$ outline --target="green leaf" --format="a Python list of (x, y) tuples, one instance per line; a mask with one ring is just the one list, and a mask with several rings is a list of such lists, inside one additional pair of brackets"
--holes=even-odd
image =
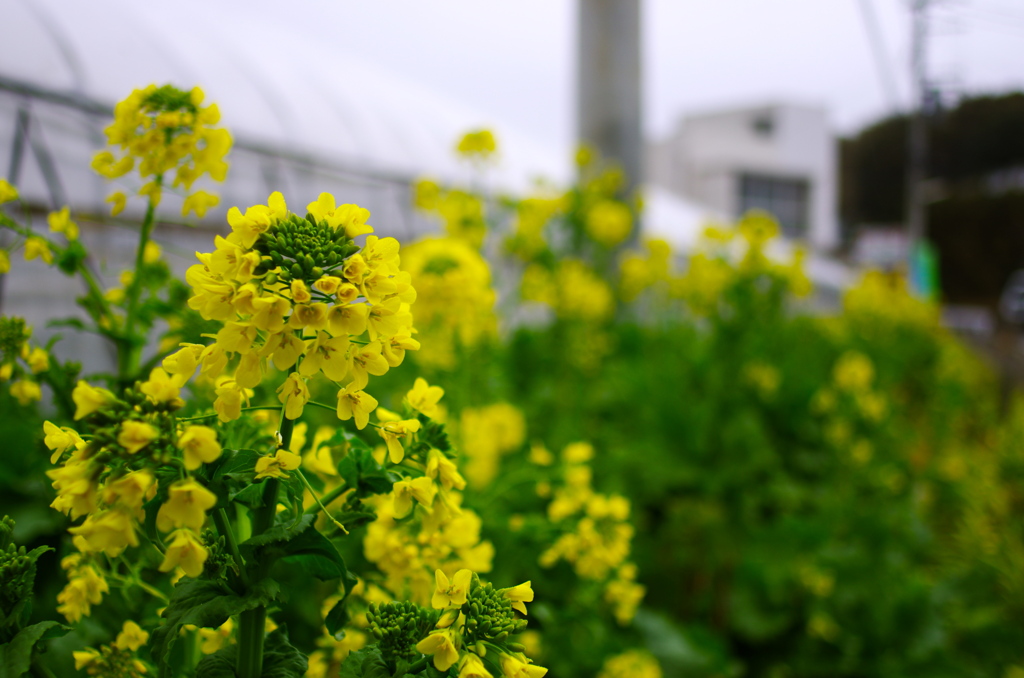
[(358, 577), (348, 572), (342, 576), (342, 584), (345, 590), (342, 598), (327, 614), (324, 621), (325, 627), (332, 636), (338, 637), (338, 633), (348, 624), (351, 616), (348, 611), (347, 600), (358, 581)]
[(213, 480), (219, 480), (226, 476), (251, 481), (255, 473), (255, 464), (261, 455), (256, 451), (249, 449), (227, 450), (231, 455), (222, 454), (221, 461), (214, 474)]
[(339, 678), (391, 678), (391, 675), (378, 647), (374, 645), (349, 654), (341, 666)]
[(241, 490), (230, 495), (230, 500), (237, 502), (251, 508), (258, 508), (265, 505), (264, 493), (265, 487), (264, 483), (248, 484)]
[(265, 640), (262, 678), (303, 678), (308, 668), (308, 661), (305, 655), (290, 644), (286, 630), (283, 626), (269, 635)]
[(321, 580), (327, 580), (348, 576), (348, 571), (344, 561), (332, 543), (312, 526), (316, 516), (305, 515), (296, 523), (281, 523), (239, 545), (247, 560), (264, 563), (281, 559), (290, 564), (299, 566), (304, 572)]
[(162, 615), (165, 622), (152, 633), (150, 644), (153, 660), (160, 668), (159, 675), (163, 678), (169, 675), (168, 658), (170, 651), (180, 632), (182, 625), (193, 624), (200, 627), (217, 628), (230, 617), (271, 602), (279, 591), (277, 582), (267, 579), (255, 584), (243, 595), (236, 594), (222, 581), (183, 579), (174, 589), (169, 603)]
[(44, 621), (22, 629), (11, 641), (0, 646), (0, 678), (17, 678), (29, 672), (34, 649), (39, 641), (60, 637), (70, 632), (70, 628), (53, 621)]
[(285, 555), (283, 559), (286, 563), (298, 565), (307, 573), (321, 580), (327, 580), (350, 576), (345, 563), (343, 559), (332, 542), (325, 537), (317, 529), (309, 529), (284, 544), (285, 550)]
[(385, 494), (391, 491), (392, 485), (401, 478), (397, 475), (386, 471), (373, 457), (372, 452), (368, 446), (356, 439), (361, 445), (357, 447), (353, 444), (347, 456), (338, 463), (338, 471), (350, 486), (356, 487), (356, 496), (361, 497), (377, 494)]
[(232, 643), (223, 647), (215, 653), (202, 658), (196, 666), (195, 673), (195, 678), (238, 678), (234, 668), (237, 664), (238, 644)]
[(305, 531), (311, 526), (315, 519), (314, 515), (307, 514), (302, 516), (298, 522), (287, 522), (276, 524), (261, 534), (242, 542), (239, 546), (247, 556), (246, 550), (279, 542), (287, 542)]

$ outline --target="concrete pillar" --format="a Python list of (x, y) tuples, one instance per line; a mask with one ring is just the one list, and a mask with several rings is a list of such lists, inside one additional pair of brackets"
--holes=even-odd
[(626, 195), (643, 183), (643, 150), (641, 96), (640, 30), (640, 0), (578, 0), (578, 48), (577, 117), (579, 141), (595, 148), (603, 158), (618, 163), (627, 175)]

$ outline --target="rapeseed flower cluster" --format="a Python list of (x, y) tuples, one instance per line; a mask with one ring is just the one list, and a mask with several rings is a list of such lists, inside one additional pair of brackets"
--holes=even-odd
[(548, 306), (561, 318), (591, 322), (600, 322), (608, 319), (614, 311), (615, 301), (611, 287), (594, 270), (581, 260), (570, 258), (565, 258), (558, 261), (553, 269), (537, 264), (531, 264), (524, 270), (521, 286), (522, 300), (538, 302)]
[(612, 656), (605, 660), (598, 678), (661, 678), (663, 674), (659, 663), (650, 653), (640, 650), (629, 650), (620, 654)]
[[(526, 655), (522, 643), (510, 642), (512, 636), (525, 630), (527, 610), (525, 603), (535, 600), (530, 581), (506, 589), (496, 589), (468, 569), (461, 569), (450, 578), (438, 569), (435, 573), (436, 583), (430, 606), (441, 613), (434, 629), (415, 645), (417, 652), (432, 656), (434, 667), (441, 672), (457, 665), (460, 678), (483, 678), (500, 674), (510, 678), (542, 678), (547, 672), (546, 668), (535, 665)], [(372, 619), (379, 618), (379, 611), (371, 610)]]
[(217, 235), (215, 252), (196, 254), (200, 261), (185, 274), (194, 291), (188, 305), (207, 319), (225, 323), (210, 346), (187, 345), (165, 361), (165, 367), (175, 375), (190, 377), (198, 365), (201, 375), (215, 381), (215, 409), (222, 422), (237, 419), (251, 389), (261, 383), (270, 365), (289, 373), (276, 390), (287, 419), (297, 419), (311, 396), (307, 382), (320, 373), (337, 386), (337, 415), (342, 420), (354, 419), (358, 428), (363, 429), (378, 402), (365, 391), (371, 376), (379, 376), (402, 363), (407, 350), (419, 350), (409, 305), (417, 298), (408, 273), (399, 270), (399, 243), (394, 239), (369, 235), (361, 248), (352, 239), (373, 232), (368, 211), (355, 205), (336, 205), (334, 197), (326, 193), (308, 205), (306, 218), (289, 212), (281, 193), (272, 194), (267, 204), (250, 207), (244, 214), (235, 207), (227, 213), (232, 232), (226, 239)]
[[(93, 159), (92, 168), (107, 179), (117, 179), (136, 169), (145, 183), (136, 193), (148, 198), (153, 206), (160, 203), (166, 174), (173, 171), (171, 186), (179, 187), (187, 193), (182, 209), (182, 216), (194, 211), (200, 217), (219, 202), (217, 196), (201, 190), (193, 191), (193, 184), (205, 174), (215, 181), (224, 181), (228, 167), (225, 157), (234, 143), (227, 129), (216, 127), (221, 118), (217, 104), (202, 106), (205, 94), (197, 86), (187, 93), (170, 85), (150, 85), (143, 89), (135, 90), (115, 107), (113, 122), (105, 131), (109, 145), (117, 147), (120, 153), (101, 151)], [(123, 209), (127, 200), (125, 193), (118, 191), (109, 197), (115, 215)]]
[[(498, 327), (495, 311), (496, 295), (491, 283), (491, 272), (487, 262), (476, 249), (458, 237), (424, 238), (403, 251), (403, 267), (414, 278), (419, 294), (416, 309), (417, 327), (423, 339), (424, 348), (417, 357), (426, 366), (448, 369), (454, 365), (460, 348), (475, 346), (496, 336)], [(451, 309), (461, 309), (457, 314)]]
[(480, 196), (468, 191), (452, 188), (443, 188), (431, 179), (420, 179), (414, 187), (414, 205), (423, 212), (439, 220), (448, 237), (464, 241), (473, 249), (478, 250), (482, 247), (488, 231), (487, 222), (487, 212), (484, 199)]
[(456, 146), (456, 150), (459, 155), (466, 158), (474, 160), (486, 160), (498, 152), (497, 143), (493, 132), (487, 129), (468, 131), (458, 142)]
[(139, 678), (151, 673), (151, 668), (136, 656), (136, 652), (148, 643), (149, 633), (143, 631), (139, 625), (132, 621), (125, 621), (113, 644), (101, 646), (98, 650), (90, 648), (73, 653), (76, 670), (84, 670), (87, 675), (108, 678)]
[[(139, 526), (144, 519), (143, 503), (159, 495), (165, 498), (156, 516), (156, 528), (168, 536), (159, 570), (166, 572), (179, 568), (191, 577), (199, 576), (210, 553), (200, 535), (207, 513), (216, 503), (215, 495), (190, 474), (202, 465), (216, 460), (222, 452), (214, 430), (204, 426), (178, 425), (172, 413), (184, 405), (179, 395), (184, 379), (154, 367), (148, 380), (140, 382), (120, 396), (81, 380), (71, 394), (76, 407), (75, 418), (85, 426), (85, 435), (70, 427), (59, 427), (48, 421), (44, 423), (44, 443), (53, 452), (50, 463), (64, 462), (57, 468), (47, 472), (58, 494), (51, 506), (75, 519), (84, 518), (83, 523), (69, 529), (79, 554), (65, 558), (61, 565), (68, 571), (69, 583), (58, 597), (62, 612), (71, 622), (89, 614), (91, 605), (97, 604), (107, 588), (99, 553), (113, 559), (128, 548), (139, 546), (143, 536)], [(168, 467), (177, 468), (177, 479), (157, 483), (157, 472)]]
[(843, 311), (851, 320), (868, 329), (874, 324), (893, 325), (904, 325), (936, 329), (939, 325), (940, 312), (937, 304), (918, 298), (911, 294), (906, 278), (899, 274), (870, 270), (864, 273), (858, 284), (847, 290), (843, 298)]
[(491, 484), (499, 472), (501, 457), (522, 447), (526, 433), (526, 424), (524, 416), (519, 409), (508, 403), (497, 403), (477, 408), (466, 408), (462, 410), (459, 420), (458, 435), (461, 443), (460, 448), (465, 456), (464, 472), (474, 488), (481, 490)]
[(570, 562), (579, 578), (600, 583), (603, 588), (603, 597), (611, 606), (618, 622), (623, 625), (630, 623), (645, 593), (645, 588), (636, 582), (637, 567), (628, 561), (634, 529), (629, 522), (630, 504), (624, 496), (598, 494), (591, 486), (592, 472), (589, 463), (595, 453), (590, 443), (578, 442), (566, 446), (562, 453), (562, 485), (555, 490), (547, 509), (548, 518), (562, 533), (541, 555), (538, 563), (548, 569), (560, 561)]
[(811, 403), (812, 413), (822, 418), (826, 440), (836, 449), (848, 451), (849, 457), (857, 466), (867, 464), (874, 455), (872, 439), (876, 437), (874, 433), (888, 414), (889, 406), (887, 398), (875, 383), (875, 368), (869, 357), (855, 350), (848, 350), (841, 355), (833, 367), (831, 383), (826, 383), (815, 393)]
[(44, 348), (30, 345), (31, 328), (27, 327), (21, 318), (2, 317), (0, 321), (0, 382), (10, 382), (9, 392), (23, 407), (39, 401), (42, 396), (40, 381), (51, 368), (50, 353)]

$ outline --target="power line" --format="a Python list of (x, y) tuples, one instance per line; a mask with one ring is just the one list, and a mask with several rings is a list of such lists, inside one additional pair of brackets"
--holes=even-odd
[(894, 76), (885, 51), (883, 38), (874, 8), (872, 0), (859, 0), (859, 4), (872, 51), (885, 96), (892, 111), (899, 108), (898, 93)]

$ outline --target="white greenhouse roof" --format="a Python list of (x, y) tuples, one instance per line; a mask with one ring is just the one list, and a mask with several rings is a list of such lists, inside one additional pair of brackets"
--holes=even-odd
[(135, 88), (166, 81), (187, 89), (197, 83), (220, 108), (223, 122), (240, 140), (274, 151), (313, 158), (353, 170), (412, 177), (427, 172), (443, 179), (460, 179), (467, 171), (453, 156), (454, 142), (467, 130), (486, 126), (495, 130), (502, 150), (500, 164), (488, 173), (493, 186), (519, 191), (540, 175), (562, 182), (569, 177), (569, 149), (547, 149), (497, 120), (446, 99), (425, 88), (347, 56), (330, 45), (275, 24), (274, 17), (219, 7), (216, 3), (176, 0), (173, 4), (115, 0), (0, 0), (0, 77), (49, 91), (75, 95), (110, 106)]

